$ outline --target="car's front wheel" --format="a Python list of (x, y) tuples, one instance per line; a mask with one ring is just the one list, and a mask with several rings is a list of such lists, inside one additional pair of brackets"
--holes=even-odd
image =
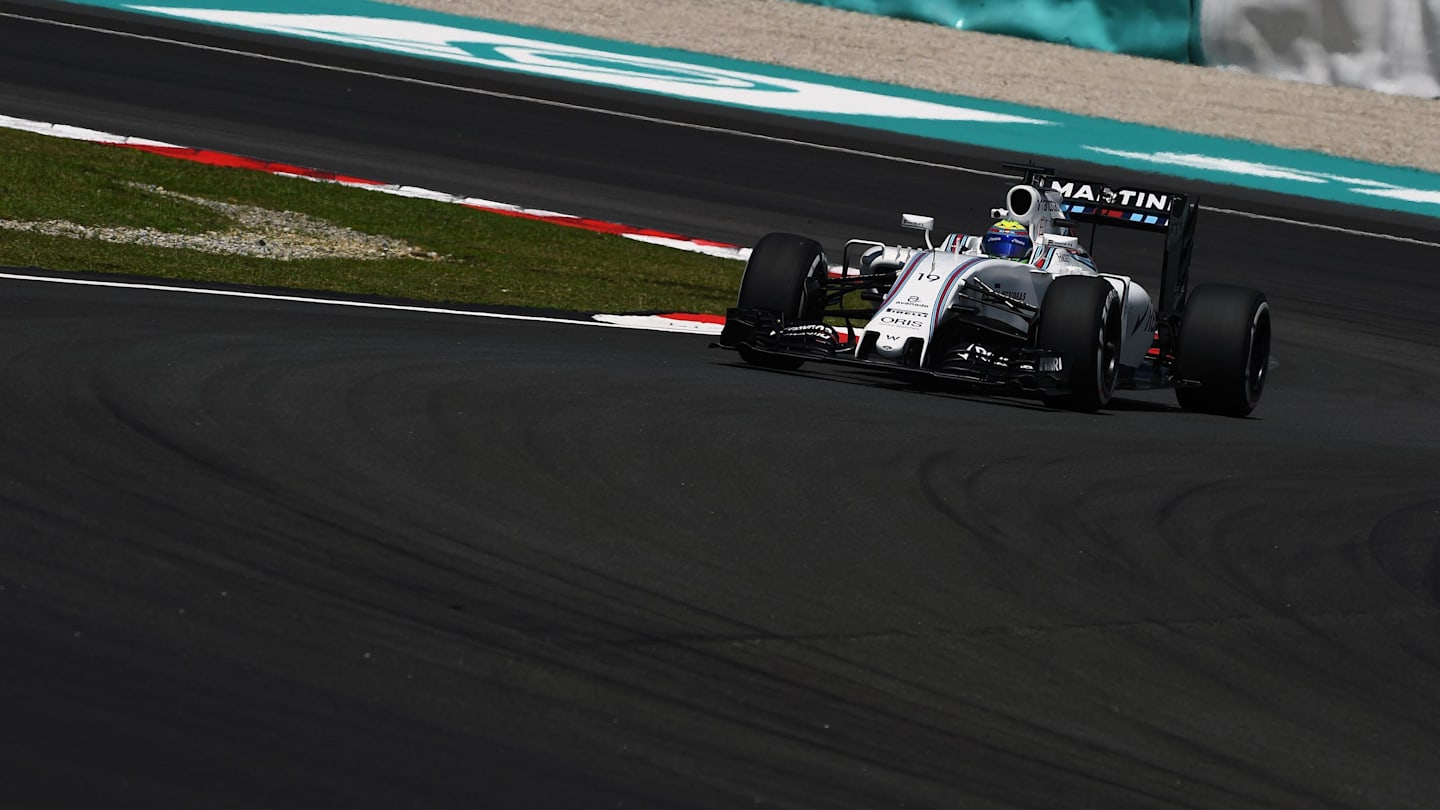
[[(761, 238), (753, 248), (742, 278), (736, 307), (764, 310), (778, 314), (787, 322), (819, 320), (823, 313), (823, 301), (820, 287), (828, 268), (821, 245), (813, 239), (786, 233), (770, 233)], [(803, 360), (756, 351), (743, 343), (738, 348), (742, 359), (750, 363), (771, 368), (794, 369), (802, 366)]]
[(1069, 386), (1067, 393), (1048, 397), (1047, 401), (1060, 407), (1085, 412), (1094, 412), (1106, 406), (1114, 392), (1118, 375), (1122, 328), (1119, 295), (1106, 279), (1093, 276), (1073, 275), (1060, 277), (1051, 282), (1043, 300), (1036, 341), (1037, 347), (1058, 353), (1068, 374)]

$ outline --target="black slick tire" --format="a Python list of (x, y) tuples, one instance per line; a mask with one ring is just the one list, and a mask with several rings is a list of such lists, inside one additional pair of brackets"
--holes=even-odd
[(1176, 377), (1199, 385), (1176, 387), (1177, 402), (1186, 410), (1236, 417), (1248, 416), (1259, 402), (1267, 379), (1271, 340), (1271, 314), (1266, 296), (1257, 290), (1226, 284), (1205, 284), (1189, 292), (1182, 315), (1176, 354)]
[[(821, 245), (813, 239), (786, 233), (770, 233), (761, 238), (753, 248), (741, 280), (737, 307), (758, 309), (777, 313), (788, 323), (819, 320), (824, 312), (820, 285), (828, 268)], [(803, 360), (760, 352), (742, 343), (737, 349), (747, 363), (771, 368), (792, 370), (801, 367)]]
[(1037, 347), (1059, 353), (1068, 372), (1069, 386), (1067, 393), (1047, 396), (1046, 401), (1054, 406), (1082, 412), (1094, 412), (1106, 406), (1114, 392), (1118, 375), (1122, 327), (1119, 295), (1107, 279), (1091, 276), (1060, 276), (1050, 283), (1043, 300), (1036, 341)]

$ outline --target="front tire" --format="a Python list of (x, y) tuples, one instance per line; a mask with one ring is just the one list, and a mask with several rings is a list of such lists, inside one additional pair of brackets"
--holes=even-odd
[(1270, 309), (1265, 295), (1257, 290), (1225, 284), (1207, 284), (1195, 288), (1188, 296), (1182, 316), (1176, 355), (1176, 377), (1200, 385), (1176, 388), (1177, 402), (1186, 410), (1236, 417), (1247, 416), (1258, 404), (1268, 376), (1271, 336)]
[[(737, 307), (758, 309), (777, 313), (785, 322), (818, 321), (823, 315), (823, 297), (820, 287), (828, 267), (821, 245), (813, 239), (786, 233), (770, 233), (761, 238), (753, 248), (742, 277)], [(743, 360), (762, 367), (790, 370), (799, 368), (804, 362), (798, 358), (762, 353), (742, 343), (737, 348)]]
[(1084, 412), (1094, 412), (1106, 406), (1114, 392), (1118, 375), (1122, 328), (1119, 295), (1107, 279), (1091, 276), (1073, 275), (1060, 277), (1051, 282), (1043, 300), (1036, 342), (1037, 347), (1059, 353), (1068, 372), (1069, 390), (1066, 394), (1048, 397), (1047, 401), (1059, 407)]

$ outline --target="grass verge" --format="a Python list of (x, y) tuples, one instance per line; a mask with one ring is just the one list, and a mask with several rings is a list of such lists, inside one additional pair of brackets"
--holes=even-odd
[[(739, 262), (683, 252), (618, 237), (480, 211), (455, 204), (397, 197), (365, 190), (239, 169), (207, 166), (138, 151), (11, 130), (0, 130), (0, 222), (0, 264), (350, 293), (429, 301), (607, 312), (673, 311), (719, 313), (732, 304), (743, 267)], [(190, 235), (205, 243), (207, 235), (246, 233), (237, 217), (216, 206), (204, 205), (178, 195), (278, 212), (297, 212), (355, 231), (405, 242), (413, 250), (395, 257), (358, 259), (337, 249), (334, 257), (288, 260), (146, 244), (156, 235)], [(43, 222), (64, 222), (92, 229), (123, 229), (136, 237), (116, 243), (19, 229)]]

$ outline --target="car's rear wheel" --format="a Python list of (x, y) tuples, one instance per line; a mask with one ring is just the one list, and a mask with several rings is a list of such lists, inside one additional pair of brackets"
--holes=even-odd
[(1060, 277), (1051, 282), (1043, 300), (1036, 341), (1037, 347), (1059, 353), (1068, 373), (1069, 387), (1067, 393), (1047, 397), (1047, 402), (1061, 407), (1084, 412), (1093, 412), (1105, 407), (1113, 394), (1118, 376), (1121, 335), (1121, 311), (1118, 293), (1106, 279), (1092, 276), (1075, 275)]
[[(823, 313), (823, 300), (820, 286), (827, 271), (827, 264), (821, 245), (813, 239), (786, 233), (770, 233), (761, 238), (753, 248), (742, 277), (737, 306), (774, 312), (788, 322), (820, 320)], [(804, 362), (799, 359), (760, 352), (742, 343), (736, 348), (746, 362), (771, 368), (798, 369)]]
[(1187, 410), (1237, 417), (1247, 416), (1258, 404), (1268, 376), (1271, 336), (1270, 309), (1265, 295), (1257, 290), (1225, 284), (1200, 285), (1189, 293), (1182, 316), (1176, 354), (1176, 375), (1180, 380), (1199, 384), (1176, 387), (1177, 402)]

